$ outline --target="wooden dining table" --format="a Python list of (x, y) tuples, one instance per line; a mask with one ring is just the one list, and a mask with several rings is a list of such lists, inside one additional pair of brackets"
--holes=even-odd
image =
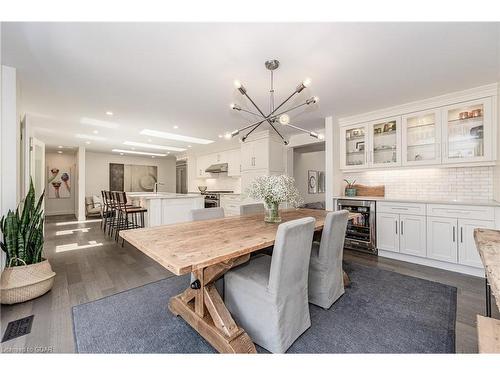
[[(256, 348), (248, 334), (236, 324), (215, 286), (215, 281), (230, 269), (248, 261), (251, 253), (273, 246), (276, 236), (278, 223), (265, 223), (262, 214), (255, 214), (202, 221), (197, 221), (153, 227), (120, 231), (120, 236), (139, 250), (176, 275), (194, 274), (195, 280), (185, 291), (178, 295), (170, 298), (168, 307), (173, 314), (180, 316), (218, 351), (222, 353), (256, 353)], [(316, 218), (315, 231), (321, 231), (328, 211), (311, 209), (289, 209), (279, 211), (283, 222), (308, 217)], [(349, 214), (350, 220), (359, 214)]]

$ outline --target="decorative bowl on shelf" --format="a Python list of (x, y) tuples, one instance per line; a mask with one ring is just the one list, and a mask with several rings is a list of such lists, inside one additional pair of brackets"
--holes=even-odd
[(207, 186), (198, 186), (199, 191), (202, 193), (203, 193), (207, 190)]

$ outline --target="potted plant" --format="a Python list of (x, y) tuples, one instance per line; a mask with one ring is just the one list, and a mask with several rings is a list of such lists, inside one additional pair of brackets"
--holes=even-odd
[(44, 192), (36, 203), (34, 187), (31, 180), (29, 191), (23, 203), (15, 211), (9, 210), (7, 214), (0, 219), (0, 229), (4, 238), (0, 243), (0, 247), (6, 254), (6, 267), (2, 273), (0, 280), (0, 303), (5, 304), (12, 304), (26, 301), (37, 297), (47, 292), (52, 288), (55, 275), (48, 261), (44, 259), (42, 254), (44, 239), (44, 213), (42, 207)]
[(270, 176), (262, 176), (255, 178), (247, 191), (247, 195), (253, 199), (263, 201), (266, 209), (264, 221), (272, 223), (276, 223), (281, 222), (281, 218), (279, 214), (279, 204), (286, 202), (295, 208), (303, 201), (295, 185), (295, 181), (292, 177), (285, 175), (272, 175)]
[(351, 182), (346, 179), (343, 180), (346, 182), (345, 195), (349, 197), (353, 197), (356, 196), (357, 190), (354, 186), (355, 186), (356, 179)]

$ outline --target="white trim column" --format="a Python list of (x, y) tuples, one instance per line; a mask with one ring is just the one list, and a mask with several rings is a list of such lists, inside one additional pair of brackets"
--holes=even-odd
[(77, 151), (76, 165), (77, 179), (77, 188), (76, 195), (77, 208), (76, 215), (78, 220), (82, 221), (86, 219), (85, 212), (85, 194), (86, 190), (85, 186), (86, 182), (86, 168), (85, 164), (86, 158), (85, 159), (86, 154), (85, 147), (80, 146)]
[(325, 118), (325, 184), (325, 206), (326, 210), (332, 210), (334, 209), (333, 205), (335, 173), (334, 162), (334, 140), (335, 142), (333, 120), (332, 116), (330, 116)]

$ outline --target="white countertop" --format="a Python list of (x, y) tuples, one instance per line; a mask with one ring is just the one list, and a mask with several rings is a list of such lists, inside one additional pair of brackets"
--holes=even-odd
[(337, 196), (333, 199), (340, 199), (363, 200), (369, 200), (391, 202), (423, 203), (430, 204), (451, 204), (462, 205), (485, 206), (493, 206), (500, 207), (500, 202), (493, 200), (455, 200), (449, 199), (451, 200), (419, 199), (398, 198), (382, 197), (358, 196), (353, 197), (341, 196)]
[(155, 193), (149, 192), (131, 192), (126, 195), (131, 199), (182, 199), (197, 198), (201, 198), (201, 195), (195, 194), (182, 194), (162, 192)]

